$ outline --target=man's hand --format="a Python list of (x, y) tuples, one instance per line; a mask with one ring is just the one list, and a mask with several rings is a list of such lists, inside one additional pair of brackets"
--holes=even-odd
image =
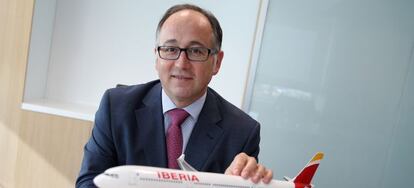
[(251, 157), (244, 153), (239, 153), (234, 159), (228, 168), (226, 169), (225, 174), (232, 175), (237, 175), (242, 177), (245, 179), (251, 178), (251, 179), (254, 183), (258, 183), (261, 179), (264, 183), (268, 183), (272, 180), (273, 174), (272, 170), (267, 169), (262, 165), (257, 163), (256, 159), (253, 157)]

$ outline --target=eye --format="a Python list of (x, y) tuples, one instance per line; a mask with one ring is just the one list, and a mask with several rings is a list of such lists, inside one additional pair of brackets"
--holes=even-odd
[(172, 53), (170, 54), (176, 53), (179, 49), (176, 47), (162, 47), (161, 50), (166, 53)]
[(189, 52), (194, 55), (200, 56), (205, 55), (208, 51), (206, 48), (196, 47), (192, 48), (189, 48)]

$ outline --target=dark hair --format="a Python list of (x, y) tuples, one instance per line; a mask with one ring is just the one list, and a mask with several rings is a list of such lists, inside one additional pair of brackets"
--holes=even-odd
[(187, 4), (180, 4), (171, 7), (167, 10), (159, 22), (157, 27), (156, 34), (156, 39), (158, 43), (158, 39), (161, 28), (166, 20), (173, 14), (182, 10), (192, 10), (200, 13), (206, 17), (210, 23), (213, 31), (213, 42), (214, 46), (218, 52), (221, 48), (222, 40), (222, 30), (219, 22), (215, 16), (210, 12), (199, 7), (195, 5)]

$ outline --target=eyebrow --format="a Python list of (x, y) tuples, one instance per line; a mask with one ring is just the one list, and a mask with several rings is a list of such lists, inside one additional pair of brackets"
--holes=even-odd
[(162, 44), (165, 45), (170, 43), (173, 44), (177, 44), (178, 43), (176, 39), (171, 39), (166, 41)]
[[(171, 39), (166, 41), (161, 45), (177, 45), (178, 43), (179, 42), (175, 39)], [(191, 46), (198, 45), (204, 47), (208, 47), (200, 42), (196, 41), (190, 41), (189, 45), (186, 46)]]

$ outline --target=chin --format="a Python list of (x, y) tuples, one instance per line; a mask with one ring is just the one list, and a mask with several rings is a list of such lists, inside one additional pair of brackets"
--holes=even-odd
[(191, 97), (192, 96), (191, 93), (187, 92), (184, 92), (180, 91), (176, 92), (173, 91), (173, 96), (174, 94), (175, 98), (180, 99), (187, 99)]

